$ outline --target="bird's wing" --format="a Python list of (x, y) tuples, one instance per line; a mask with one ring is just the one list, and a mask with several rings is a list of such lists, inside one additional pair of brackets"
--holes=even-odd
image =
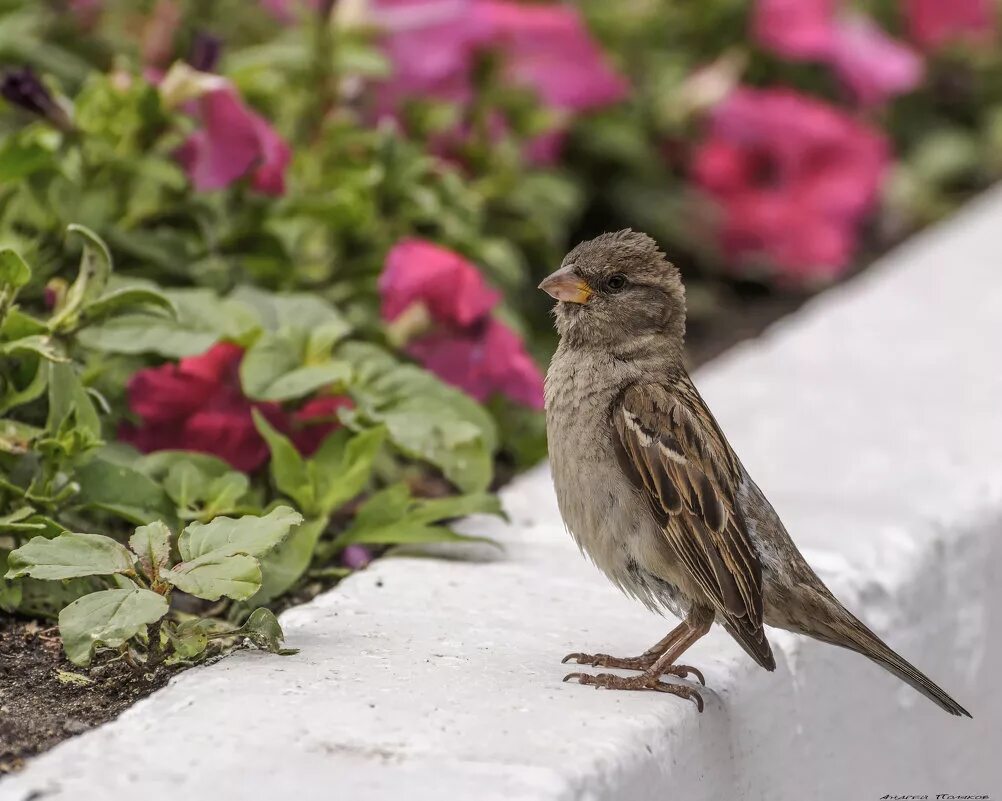
[(617, 455), (621, 468), (644, 497), (681, 564), (714, 605), (728, 629), (752, 657), (769, 670), (776, 666), (763, 627), (762, 566), (735, 497), (744, 471), (696, 389), (686, 377), (673, 384), (636, 384), (627, 389), (613, 413), (617, 437)]

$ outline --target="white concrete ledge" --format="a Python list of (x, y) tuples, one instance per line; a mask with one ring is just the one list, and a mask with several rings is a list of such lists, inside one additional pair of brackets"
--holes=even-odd
[(67, 742), (0, 784), (1, 799), (261, 799), (631, 799), (875, 800), (886, 794), (988, 794), (998, 798), (1002, 702), (999, 692), (1002, 526), (1002, 191), (998, 190), (896, 252), (868, 273), (702, 371), (697, 381), (748, 468), (773, 501), (805, 553), (848, 605), (973, 712), (974, 720), (952, 718), (859, 656), (772, 631), (779, 667), (772, 675), (757, 668), (724, 633), (714, 632), (686, 656), (707, 674), (706, 713), (673, 696), (603, 692), (561, 682), (564, 653), (581, 648), (627, 654), (642, 651), (671, 626), (620, 595), (582, 559), (561, 526), (545, 466), (518, 480), (503, 493), (513, 524), (474, 519), (467, 527), (506, 542), (506, 558), (473, 563), (401, 557), (386, 559), (282, 619), (296, 658), (244, 652), (206, 669), (189, 671), (113, 723)]

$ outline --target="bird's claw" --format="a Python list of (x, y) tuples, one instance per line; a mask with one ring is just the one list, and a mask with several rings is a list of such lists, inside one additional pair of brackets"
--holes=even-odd
[(693, 675), (702, 686), (706, 686), (706, 682), (704, 676), (700, 670), (694, 667), (686, 665), (674, 665), (666, 669), (665, 673), (669, 673), (685, 680), (689, 675)]
[(582, 685), (590, 685), (596, 688), (631, 690), (637, 691), (646, 690), (669, 693), (694, 701), (699, 712), (703, 712), (704, 704), (700, 693), (687, 686), (662, 682), (658, 677), (645, 674), (640, 676), (626, 677), (606, 673), (597, 675), (575, 672), (565, 676), (563, 680), (565, 682), (575, 679)]

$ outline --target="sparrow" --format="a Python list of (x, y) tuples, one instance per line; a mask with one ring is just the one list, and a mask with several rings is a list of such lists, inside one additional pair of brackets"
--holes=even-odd
[(694, 677), (705, 686), (702, 672), (677, 660), (716, 623), (722, 626), (759, 666), (771, 672), (777, 666), (764, 625), (794, 632), (865, 655), (953, 715), (971, 715), (940, 687), (894, 651), (837, 600), (804, 559), (768, 500), (746, 471), (682, 365), (686, 317), (685, 293), (679, 272), (649, 236), (628, 229), (583, 242), (568, 253), (560, 268), (538, 286), (556, 300), (554, 315), (560, 340), (544, 382), (547, 432), (553, 479), (561, 517), (580, 547), (618, 588), (658, 613), (671, 612), (683, 621), (641, 656), (620, 658), (604, 654), (569, 653), (564, 662), (642, 671), (637, 675), (571, 673), (563, 680), (611, 689), (660, 691), (691, 699), (703, 710), (701, 694), (690, 684), (662, 681), (662, 676)]

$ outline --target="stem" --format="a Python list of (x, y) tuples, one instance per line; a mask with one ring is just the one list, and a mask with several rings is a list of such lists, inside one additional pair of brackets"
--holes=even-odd
[(149, 624), (147, 630), (149, 643), (148, 648), (147, 667), (156, 668), (165, 659), (165, 651), (161, 644), (161, 631), (162, 619)]

